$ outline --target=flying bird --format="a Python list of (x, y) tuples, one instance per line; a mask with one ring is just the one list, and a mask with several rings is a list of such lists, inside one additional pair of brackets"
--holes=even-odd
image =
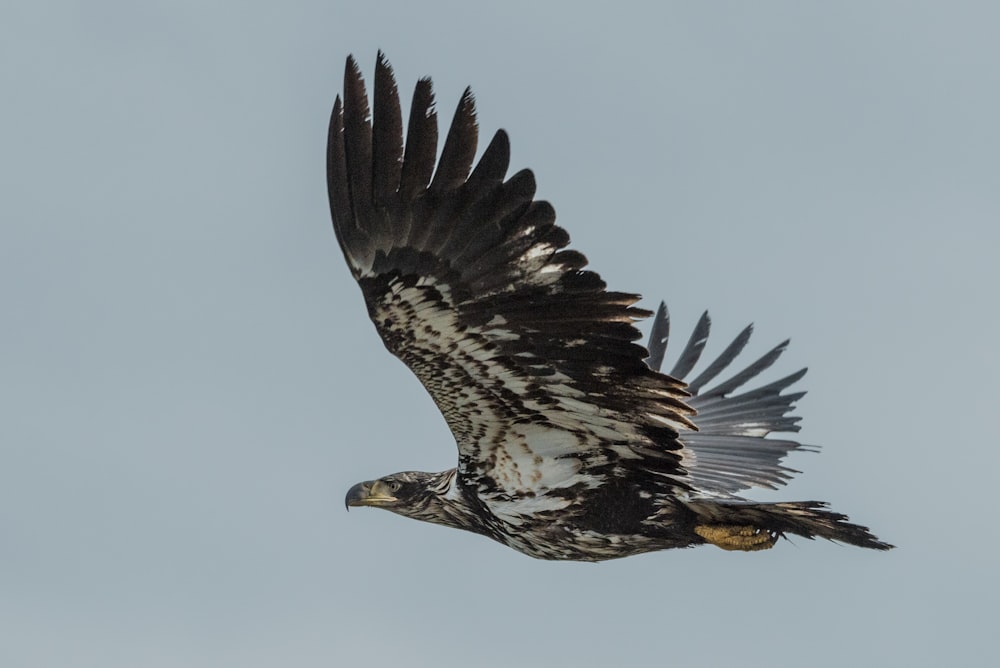
[(442, 413), (457, 443), (458, 466), (438, 473), (407, 471), (356, 484), (346, 494), (346, 505), (383, 508), (408, 517), (482, 534), (532, 557), (556, 560), (603, 561), (656, 550), (711, 544), (727, 550), (768, 550), (781, 536), (819, 537), (880, 551), (893, 547), (819, 501), (755, 503), (737, 495), (751, 487), (777, 488), (796, 472), (781, 464), (787, 453), (806, 448), (794, 440), (767, 436), (798, 431), (798, 418), (788, 415), (805, 392), (789, 391), (806, 369), (753, 389), (740, 389), (777, 361), (788, 341), (724, 380), (717, 379), (739, 356), (752, 333), (749, 326), (712, 362), (693, 376), (709, 334), (710, 319), (704, 314), (669, 374), (661, 372), (670, 323), (663, 304), (655, 315), (648, 347), (640, 346), (636, 322), (655, 314), (635, 306), (639, 295), (610, 291), (582, 254), (573, 249), (550, 204), (536, 199), (533, 172), (524, 169), (507, 178), (510, 140), (502, 129), (496, 133), (473, 169), (478, 133), (473, 94), (466, 88), (437, 159), (438, 129), (431, 80), (416, 82), (405, 139), (400, 101), (393, 71), (381, 51), (377, 60), (371, 109), (361, 71), (352, 56), (347, 59), (343, 98), (336, 97), (329, 126), (327, 168), (330, 208), (336, 237), (384, 345), (416, 374)]

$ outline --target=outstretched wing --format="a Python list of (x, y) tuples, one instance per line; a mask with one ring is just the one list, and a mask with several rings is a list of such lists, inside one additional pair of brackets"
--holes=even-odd
[[(786, 340), (729, 378), (706, 388), (736, 360), (750, 339), (754, 327), (748, 326), (701, 372), (689, 379), (703, 353), (712, 326), (707, 311), (701, 317), (670, 372), (670, 376), (686, 382), (690, 406), (697, 411), (698, 432), (684, 432), (679, 439), (687, 450), (686, 467), (696, 491), (701, 494), (726, 497), (752, 487), (775, 488), (786, 483), (796, 471), (782, 465), (783, 458), (793, 450), (816, 450), (787, 438), (766, 438), (772, 432), (798, 432), (800, 418), (789, 415), (805, 391), (782, 393), (806, 374), (804, 369), (752, 390), (737, 393), (740, 388), (773, 365), (789, 344)], [(670, 320), (665, 304), (661, 302), (650, 332), (648, 365), (655, 370), (660, 370), (666, 353), (670, 327)]]
[(531, 171), (522, 171), (505, 180), (509, 159), (508, 135), (498, 131), (473, 170), (478, 131), (471, 92), (463, 94), (435, 168), (437, 132), (431, 81), (423, 79), (416, 86), (405, 145), (399, 98), (391, 69), (380, 52), (376, 69), (372, 121), (363, 79), (353, 57), (347, 61), (343, 104), (338, 97), (331, 118), (328, 151), (328, 184), (333, 224), (344, 255), (362, 290), (370, 316), (387, 348), (415, 372), (442, 412), (458, 443), (461, 472), (495, 513), (504, 514), (503, 503), (535, 503), (510, 513), (555, 509), (564, 501), (549, 491), (598, 487), (605, 479), (639, 467), (684, 485), (678, 429), (693, 429), (682, 383), (649, 369), (634, 321), (651, 314), (633, 306), (639, 296), (608, 291), (597, 273), (584, 270), (586, 258), (578, 252), (564, 249), (570, 241), (549, 203), (533, 200), (535, 185)]

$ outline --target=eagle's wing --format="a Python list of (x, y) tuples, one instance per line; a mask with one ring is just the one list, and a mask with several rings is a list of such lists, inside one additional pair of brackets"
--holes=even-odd
[(534, 201), (535, 183), (531, 171), (521, 171), (504, 181), (510, 155), (507, 135), (499, 130), (472, 171), (478, 132), (471, 92), (463, 94), (435, 169), (437, 131), (431, 83), (425, 78), (416, 85), (405, 146), (399, 99), (391, 68), (380, 53), (375, 76), (373, 123), (363, 80), (354, 58), (347, 59), (343, 104), (338, 97), (331, 118), (328, 151), (328, 185), (334, 229), (347, 262), (361, 288), (371, 317), (387, 348), (413, 370), (438, 405), (458, 443), (461, 473), (493, 511), (503, 515), (505, 503), (529, 504), (510, 513), (557, 509), (559, 490), (599, 486), (606, 478), (639, 467), (685, 487), (678, 429), (693, 429), (682, 383), (648, 368), (634, 321), (651, 314), (633, 306), (639, 296), (607, 291), (598, 274), (584, 270), (585, 256), (565, 248), (570, 240), (548, 202)]
[[(789, 414), (805, 391), (783, 393), (806, 374), (806, 368), (751, 390), (739, 392), (740, 388), (771, 367), (785, 350), (789, 342), (784, 341), (727, 379), (706, 388), (735, 361), (749, 341), (753, 328), (750, 324), (702, 371), (690, 379), (705, 349), (711, 326), (711, 321), (707, 312), (702, 315), (668, 375), (687, 382), (688, 404), (697, 411), (698, 432), (685, 432), (679, 437), (688, 455), (686, 463), (695, 490), (702, 495), (729, 496), (752, 487), (775, 488), (786, 483), (797, 471), (782, 465), (782, 459), (792, 451), (817, 449), (787, 438), (765, 438), (773, 432), (798, 432), (800, 418)], [(653, 321), (649, 339), (647, 364), (658, 372), (663, 364), (669, 338), (670, 320), (665, 304), (661, 302)]]

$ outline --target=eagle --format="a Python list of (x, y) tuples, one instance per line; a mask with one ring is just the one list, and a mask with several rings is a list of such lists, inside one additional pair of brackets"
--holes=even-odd
[(640, 295), (609, 290), (582, 253), (568, 248), (569, 238), (548, 202), (535, 199), (536, 182), (529, 169), (507, 176), (511, 148), (506, 131), (498, 130), (476, 163), (478, 128), (472, 90), (465, 89), (438, 157), (437, 117), (431, 79), (421, 78), (415, 86), (405, 139), (400, 100), (391, 64), (378, 52), (371, 105), (357, 60), (347, 58), (343, 95), (334, 101), (328, 135), (327, 168), (329, 202), (336, 238), (385, 347), (413, 371), (443, 414), (459, 449), (457, 467), (437, 473), (406, 471), (355, 484), (346, 494), (346, 505), (382, 508), (407, 517), (478, 533), (534, 558), (596, 562), (659, 550), (709, 544), (728, 550), (756, 551), (771, 548), (781, 536), (819, 537), (880, 551), (893, 547), (820, 501), (756, 503), (737, 494), (752, 487), (777, 488), (798, 472), (781, 465), (788, 452), (812, 448), (768, 434), (797, 432), (799, 418), (789, 415), (804, 392), (787, 390), (805, 375), (805, 369), (751, 390), (740, 389), (779, 359), (788, 341), (723, 380), (717, 380), (746, 346), (753, 327), (748, 327), (713, 361), (693, 376), (709, 335), (710, 319), (705, 313), (669, 373), (661, 372), (670, 324), (663, 304), (655, 315), (648, 347), (642, 347), (636, 323), (655, 314), (636, 306)]

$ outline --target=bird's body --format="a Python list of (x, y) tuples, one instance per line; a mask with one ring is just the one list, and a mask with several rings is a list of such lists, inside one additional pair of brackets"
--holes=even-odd
[(635, 321), (652, 314), (633, 306), (639, 296), (608, 291), (579, 252), (564, 249), (570, 240), (547, 203), (533, 200), (534, 177), (525, 170), (504, 181), (510, 153), (506, 133), (498, 132), (473, 171), (477, 133), (471, 93), (463, 95), (440, 157), (436, 160), (437, 130), (430, 81), (421, 79), (416, 88), (404, 148), (401, 110), (392, 71), (380, 54), (376, 72), (372, 124), (364, 84), (353, 58), (348, 60), (343, 105), (338, 97), (331, 120), (328, 154), (330, 202), (336, 235), (384, 344), (417, 375), (444, 415), (459, 448), (458, 467), (441, 473), (404, 472), (357, 485), (348, 493), (347, 504), (383, 507), (405, 516), (480, 533), (537, 558), (597, 561), (661, 549), (711, 543), (727, 549), (764, 550), (784, 533), (823, 537), (881, 550), (891, 547), (817, 502), (753, 503), (735, 495), (750, 486), (777, 487), (793, 473), (780, 464), (787, 452), (802, 448), (796, 441), (765, 438), (771, 432), (796, 431), (798, 419), (787, 415), (802, 392), (783, 393), (805, 370), (740, 395), (734, 392), (773, 363), (785, 348), (784, 343), (727, 380), (706, 388), (737, 356), (751, 335), (749, 327), (706, 369), (690, 379), (708, 336), (709, 320), (704, 316), (669, 374), (660, 373), (670, 323), (662, 306), (656, 317), (648, 349), (636, 344)]

